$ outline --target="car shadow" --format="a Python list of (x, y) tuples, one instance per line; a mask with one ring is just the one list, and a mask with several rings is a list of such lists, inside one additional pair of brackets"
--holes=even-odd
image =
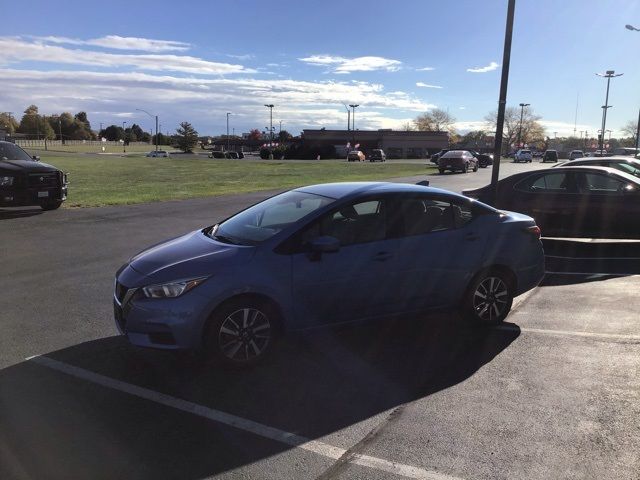
[(35, 208), (23, 209), (8, 209), (0, 208), (0, 220), (14, 219), (17, 218), (29, 217), (37, 215), (41, 215), (44, 211), (39, 207)]
[[(46, 356), (92, 372), (311, 439), (318, 439), (330, 435), (346, 435), (343, 430), (379, 415), (383, 417), (402, 409), (403, 405), (463, 382), (505, 350), (520, 334), (518, 326), (504, 330), (469, 327), (456, 316), (439, 314), (379, 322), (372, 324), (332, 329), (286, 337), (266, 363), (249, 371), (202, 365), (189, 356), (134, 348), (119, 336), (83, 343)], [(30, 360), (0, 371), (0, 478), (11, 478), (16, 471), (29, 478), (168, 478), (195, 479), (246, 466), (265, 458), (292, 450), (291, 446), (173, 409), (49, 369)], [(361, 437), (375, 425), (366, 428)]]

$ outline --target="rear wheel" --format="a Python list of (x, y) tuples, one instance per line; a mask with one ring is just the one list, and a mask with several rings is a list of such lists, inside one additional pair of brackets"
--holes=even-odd
[(45, 211), (54, 210), (58, 209), (62, 204), (62, 201), (52, 200), (48, 201), (47, 201), (40, 203), (40, 207)]
[(205, 339), (205, 347), (209, 357), (235, 367), (249, 367), (263, 360), (271, 350), (277, 335), (278, 316), (277, 311), (270, 303), (248, 298), (230, 301), (214, 312), (211, 318)]
[(481, 325), (494, 325), (503, 322), (507, 316), (511, 308), (513, 300), (513, 288), (510, 279), (506, 274), (499, 270), (488, 270), (476, 276), (470, 285), (463, 301), (463, 312), (464, 316), (474, 323)]

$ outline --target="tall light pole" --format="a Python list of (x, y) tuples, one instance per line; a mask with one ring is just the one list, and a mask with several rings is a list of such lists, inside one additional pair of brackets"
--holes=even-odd
[(158, 117), (157, 115), (153, 115), (146, 111), (142, 109), (137, 109), (135, 110), (141, 111), (145, 113), (152, 118), (155, 118), (155, 148), (156, 154), (157, 156), (158, 146)]
[(626, 26), (625, 24), (625, 28), (629, 30), (636, 31), (640, 31), (640, 28), (637, 28), (631, 25), (627, 24)]
[(227, 149), (225, 150), (229, 151), (229, 117), (232, 113), (231, 112), (227, 112), (226, 115), (226, 131)]
[(351, 117), (352, 125), (352, 133), (353, 131), (352, 137), (352, 141), (353, 143), (352, 148), (355, 148), (355, 109), (360, 105), (358, 104), (351, 104), (349, 105), (352, 109), (352, 113)]
[(270, 143), (273, 143), (273, 118), (272, 111), (273, 113), (274, 104), (265, 104), (264, 106), (270, 109)]
[(279, 134), (283, 133), (282, 132), (282, 123), (283, 123), (281, 119), (279, 122)]
[(126, 153), (126, 135), (125, 124), (128, 122), (124, 121), (123, 120), (122, 125), (124, 138), (123, 141), (123, 153)]
[(624, 74), (615, 74), (615, 70), (608, 70), (604, 74), (596, 73), (596, 75), (602, 77), (607, 78), (607, 84), (605, 101), (605, 105), (603, 106), (602, 125), (601, 129), (603, 134), (599, 138), (599, 149), (603, 151), (604, 137), (604, 133), (606, 129), (606, 121), (607, 111), (609, 107), (608, 102), (609, 91), (610, 83), (611, 78), (616, 77), (622, 76)]
[(517, 147), (521, 149), (521, 136), (523, 120), (523, 109), (531, 104), (525, 103), (520, 103), (519, 105), (521, 108), (520, 122), (519, 125), (517, 141)]
[(343, 107), (344, 106), (346, 110), (348, 115), (347, 122), (347, 131), (350, 131), (350, 123), (351, 125), (350, 116), (351, 112), (349, 108), (346, 104), (343, 103)]
[(499, 173), (502, 145), (505, 112), (508, 83), (510, 59), (515, 8), (515, 0), (508, 0), (507, 16), (506, 21), (501, 80), (499, 98), (494, 151), (494, 157), (491, 182), (492, 188), (492, 195), (494, 205), (497, 198), (497, 185), (499, 177)]

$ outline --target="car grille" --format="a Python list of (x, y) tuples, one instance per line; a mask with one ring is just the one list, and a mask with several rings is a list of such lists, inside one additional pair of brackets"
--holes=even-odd
[(58, 174), (54, 172), (55, 173), (44, 173), (28, 174), (28, 186), (33, 187), (57, 187), (59, 183), (58, 180)]

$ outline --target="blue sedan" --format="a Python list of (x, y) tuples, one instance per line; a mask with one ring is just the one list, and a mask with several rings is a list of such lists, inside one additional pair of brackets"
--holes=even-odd
[(269, 352), (277, 336), (283, 332), (442, 308), (457, 308), (468, 318), (482, 325), (502, 322), (509, 312), (514, 297), (538, 285), (544, 274), (544, 259), (539, 229), (532, 218), (522, 214), (500, 211), (469, 198), (443, 190), (416, 185), (385, 183), (338, 183), (302, 187), (269, 198), (217, 224), (170, 240), (139, 253), (117, 271), (113, 307), (118, 328), (135, 345), (168, 349), (199, 349), (225, 362), (238, 365), (254, 364)]

